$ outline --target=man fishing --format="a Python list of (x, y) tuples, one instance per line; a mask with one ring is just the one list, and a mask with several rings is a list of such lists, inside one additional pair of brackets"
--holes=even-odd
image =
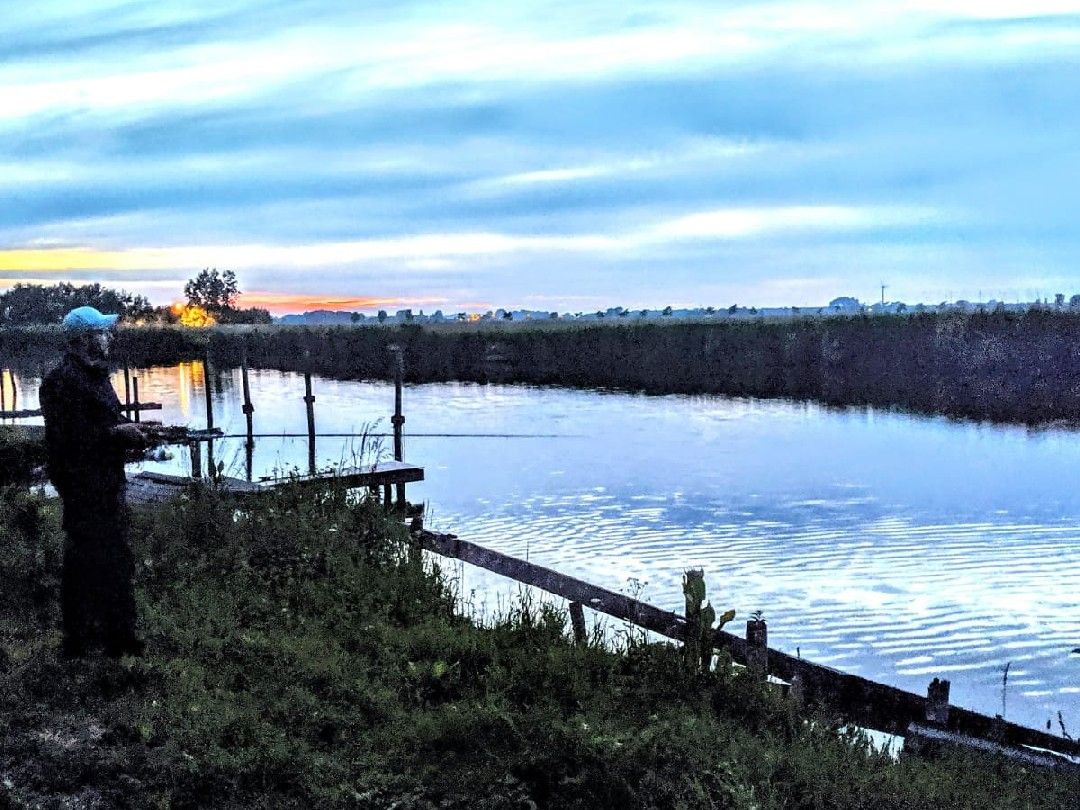
[(109, 656), (142, 655), (143, 645), (136, 632), (136, 612), (133, 588), (134, 562), (127, 538), (128, 512), (125, 500), (125, 460), (129, 451), (144, 450), (155, 436), (152, 428), (128, 421), (110, 381), (106, 364), (118, 315), (107, 315), (90, 306), (76, 308), (65, 316), (61, 325), (68, 343), (61, 363), (45, 377), (40, 389), (40, 402), (45, 421), (48, 473), (63, 502), (63, 527), (67, 536), (64, 551), (61, 590), (64, 656), (79, 657), (100, 648)]

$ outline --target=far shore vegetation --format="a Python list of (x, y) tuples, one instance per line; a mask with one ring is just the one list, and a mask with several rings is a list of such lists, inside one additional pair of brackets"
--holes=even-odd
[[(871, 406), (927, 414), (1034, 425), (1080, 422), (1080, 313), (1067, 309), (1033, 308), (1023, 312), (926, 313), (824, 317), (587, 324), (562, 322), (417, 324), (314, 327), (255, 325), (192, 329), (151, 326), (121, 329), (117, 355), (135, 367), (201, 359), (208, 349), (219, 368), (238, 364), (242, 345), (252, 367), (312, 372), (343, 379), (386, 378), (391, 344), (405, 347), (407, 382), (473, 381), (592, 387), (645, 392), (794, 398), (842, 406)], [(40, 326), (0, 329), (0, 365), (42, 369), (55, 359), (62, 341), (58, 329)]]
[(148, 651), (144, 659), (61, 659), (57, 595), (62, 542), (57, 504), (15, 486), (0, 491), (0, 808), (124, 807), (137, 808), (535, 808), (746, 808), (1024, 808), (1055, 810), (1073, 806), (1080, 789), (1077, 776), (1015, 766), (1003, 760), (956, 755), (896, 760), (827, 712), (800, 713), (790, 701), (722, 658), (703, 671), (672, 645), (650, 643), (632, 628), (613, 626), (580, 645), (569, 639), (563, 608), (517, 597), (498, 616), (473, 616), (455, 583), (419, 551), (404, 526), (373, 501), (332, 486), (316, 494), (284, 491), (245, 507), (208, 488), (170, 503), (137, 509), (133, 529), (139, 610)]

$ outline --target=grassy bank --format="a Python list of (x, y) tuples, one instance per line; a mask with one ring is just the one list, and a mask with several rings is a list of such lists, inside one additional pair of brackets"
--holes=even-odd
[(61, 542), (55, 505), (9, 488), (0, 494), (0, 807), (202, 807), (519, 808), (1068, 807), (1080, 790), (1080, 781), (986, 760), (892, 761), (823, 717), (800, 717), (787, 702), (722, 664), (707, 674), (686, 671), (679, 651), (623, 634), (621, 650), (571, 644), (560, 612), (522, 602), (485, 626), (457, 614), (447, 582), (411, 552), (408, 535), (377, 508), (334, 491), (302, 498), (285, 493), (248, 512), (210, 493), (136, 514), (133, 536), (138, 564), (138, 601), (149, 652), (143, 660), (60, 660), (56, 595)]
[[(406, 347), (406, 375), (411, 382), (458, 380), (514, 382), (612, 388), (659, 393), (703, 393), (808, 399), (839, 405), (867, 405), (970, 418), (1037, 424), (1061, 420), (1080, 421), (1080, 313), (1033, 309), (1025, 313), (955, 313), (868, 317), (656, 323), (581, 326), (572, 324), (448, 325), (443, 327), (221, 328), (203, 332), (171, 328), (122, 330), (117, 353), (136, 365), (164, 364), (200, 357), (209, 345), (219, 364), (237, 364), (240, 344), (246, 342), (252, 366), (290, 370), (310, 367), (325, 375), (346, 378), (386, 378), (388, 370), (387, 346), (395, 342)], [(56, 356), (60, 333), (50, 328), (0, 331), (0, 359), (43, 366)]]

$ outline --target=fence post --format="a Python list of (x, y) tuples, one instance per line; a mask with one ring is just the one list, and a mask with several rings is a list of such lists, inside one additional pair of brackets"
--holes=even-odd
[(252, 481), (253, 453), (254, 444), (253, 431), (253, 415), (254, 409), (251, 399), (249, 381), (246, 341), (241, 344), (240, 354), (241, 364), (242, 390), (244, 401), (242, 408), (246, 421), (246, 432), (245, 457), (246, 477), (248, 481)]
[(314, 406), (315, 398), (312, 392), (312, 381), (310, 369), (310, 352), (305, 350), (306, 369), (304, 373), (305, 387), (305, 393), (304, 400), (306, 407), (308, 438), (308, 458), (309, 474), (313, 476), (316, 474), (316, 459)]
[[(208, 432), (213, 430), (214, 426), (212, 399), (211, 378), (212, 370), (209, 347), (204, 354), (203, 363), (204, 389), (206, 417), (206, 424)], [(213, 450), (213, 439), (208, 436), (207, 441), (207, 469), (209, 478), (214, 478), (216, 474)]]
[(948, 724), (949, 708), (950, 681), (934, 677), (928, 686), (927, 693), (926, 716), (927, 722), (944, 727)]
[[(394, 356), (395, 410), (391, 419), (394, 437), (394, 455), (395, 461), (403, 462), (403, 427), (405, 420), (402, 410), (403, 364), (403, 347), (397, 344), (392, 344), (388, 347)], [(405, 511), (407, 507), (405, 493), (405, 487), (404, 483), (397, 483), (396, 488), (396, 506), (400, 511)]]
[(582, 603), (575, 601), (570, 601), (569, 608), (575, 643), (579, 645), (584, 645), (587, 641), (587, 632)]
[(759, 679), (766, 680), (768, 673), (768, 648), (767, 625), (764, 619), (751, 619), (746, 622), (746, 640), (748, 645), (747, 654), (747, 666)]
[(7, 409), (6, 404), (6, 389), (4, 383), (5, 376), (11, 375), (9, 369), (2, 369), (0, 372), (0, 414), (6, 413)]
[(130, 368), (127, 360), (125, 357), (123, 370), (124, 374), (125, 398), (125, 411), (126, 415), (130, 415), (131, 411), (131, 389)]
[(133, 414), (133, 422), (140, 422), (140, 415), (139, 382), (137, 377), (132, 380), (133, 392), (134, 395), (133, 410), (129, 412), (129, 416)]

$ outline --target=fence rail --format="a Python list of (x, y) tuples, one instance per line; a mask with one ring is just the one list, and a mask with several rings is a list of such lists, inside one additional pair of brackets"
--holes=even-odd
[[(953, 745), (965, 737), (990, 742), (1000, 748), (1030, 746), (1070, 757), (1080, 757), (1080, 742), (947, 704), (948, 682), (934, 679), (929, 688), (929, 696), (918, 695), (761, 646), (727, 632), (717, 629), (711, 638), (714, 649), (726, 650), (737, 664), (755, 665), (764, 657), (766, 672), (789, 683), (804, 705), (826, 707), (864, 728), (905, 736), (911, 727), (924, 728), (929, 721), (945, 732)], [(423, 548), (443, 556), (455, 558), (570, 600), (580, 604), (674, 640), (686, 642), (690, 625), (683, 616), (529, 562), (478, 545), (449, 534), (439, 534), (425, 530), (416, 534)], [(1073, 767), (1071, 761), (1055, 757), (1062, 767)]]

